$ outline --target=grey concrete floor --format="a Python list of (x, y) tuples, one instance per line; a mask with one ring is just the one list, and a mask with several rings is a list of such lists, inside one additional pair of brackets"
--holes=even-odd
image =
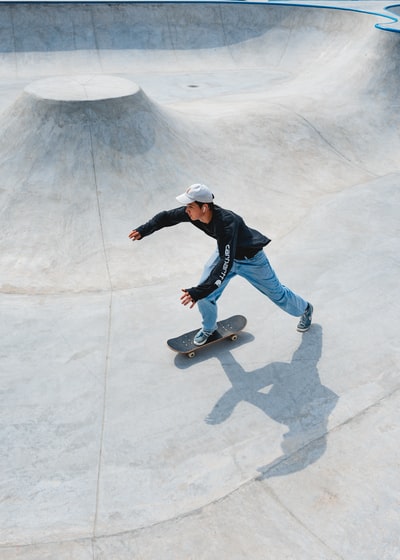
[[(1, 560), (129, 560), (243, 560), (396, 560), (400, 559), (399, 286), (400, 74), (400, 36), (397, 32), (396, 9), (383, 2), (314, 2), (315, 7), (283, 3), (0, 4), (0, 167), (1, 443), (0, 556)], [(296, 332), (296, 321), (239, 278), (232, 281), (220, 301), (220, 318), (242, 312), (249, 321), (239, 340), (202, 350), (193, 361), (170, 352), (166, 339), (199, 326), (199, 313), (179, 305), (180, 289), (195, 284), (215, 244), (188, 224), (166, 229), (132, 245), (127, 234), (162, 209), (175, 207), (175, 196), (196, 181), (210, 185), (217, 203), (242, 215), (248, 223), (273, 239), (266, 251), (282, 282), (315, 305), (314, 324), (306, 334)]]

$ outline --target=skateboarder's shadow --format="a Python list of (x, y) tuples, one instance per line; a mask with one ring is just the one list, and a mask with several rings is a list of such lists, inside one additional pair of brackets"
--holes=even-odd
[(283, 454), (271, 463), (259, 468), (260, 478), (268, 478), (274, 476), (280, 476), (301, 470), (317, 460), (325, 452), (328, 417), (337, 404), (338, 397), (334, 392), (321, 384), (317, 368), (317, 364), (321, 355), (322, 343), (322, 327), (314, 323), (311, 330), (303, 335), (301, 344), (294, 353), (290, 363), (277, 362), (269, 364), (253, 371), (246, 372), (228, 350), (218, 354), (222, 366), (232, 386), (218, 401), (206, 419), (207, 424), (220, 424), (229, 418), (239, 403), (245, 402), (255, 406), (275, 421), (288, 427), (281, 444)]

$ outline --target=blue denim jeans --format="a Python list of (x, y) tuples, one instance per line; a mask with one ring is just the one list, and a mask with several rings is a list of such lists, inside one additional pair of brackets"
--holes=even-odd
[[(301, 316), (304, 312), (307, 306), (307, 302), (280, 283), (265, 254), (264, 251), (260, 251), (253, 258), (241, 260), (235, 260), (232, 267), (221, 286), (205, 298), (198, 301), (199, 310), (202, 316), (202, 326), (205, 331), (212, 332), (217, 329), (217, 302), (219, 298), (231, 279), (237, 275), (243, 277), (268, 298), (286, 312), (294, 316)], [(206, 279), (219, 258), (218, 252), (216, 250), (205, 266), (199, 284)]]

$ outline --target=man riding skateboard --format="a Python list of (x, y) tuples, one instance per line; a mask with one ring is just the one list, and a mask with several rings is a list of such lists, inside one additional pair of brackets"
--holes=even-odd
[(237, 275), (241, 276), (282, 309), (293, 316), (301, 317), (296, 328), (300, 333), (309, 330), (312, 320), (313, 306), (305, 300), (280, 283), (263, 250), (270, 241), (266, 236), (247, 226), (242, 218), (234, 212), (222, 208), (214, 204), (214, 195), (205, 184), (193, 184), (182, 194), (176, 197), (181, 206), (175, 209), (160, 212), (146, 223), (132, 230), (128, 237), (133, 240), (139, 240), (165, 227), (176, 225), (183, 222), (189, 222), (217, 241), (217, 248), (207, 263), (197, 286), (182, 289), (181, 303), (192, 308), (197, 302), (202, 318), (202, 327), (194, 337), (193, 343), (197, 346), (205, 344), (217, 328), (217, 301), (232, 278)]

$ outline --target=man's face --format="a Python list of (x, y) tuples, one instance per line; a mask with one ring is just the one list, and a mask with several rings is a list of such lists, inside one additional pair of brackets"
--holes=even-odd
[(194, 202), (187, 205), (186, 206), (186, 212), (192, 221), (194, 221), (199, 220), (203, 213), (201, 207), (200, 209), (199, 205)]

